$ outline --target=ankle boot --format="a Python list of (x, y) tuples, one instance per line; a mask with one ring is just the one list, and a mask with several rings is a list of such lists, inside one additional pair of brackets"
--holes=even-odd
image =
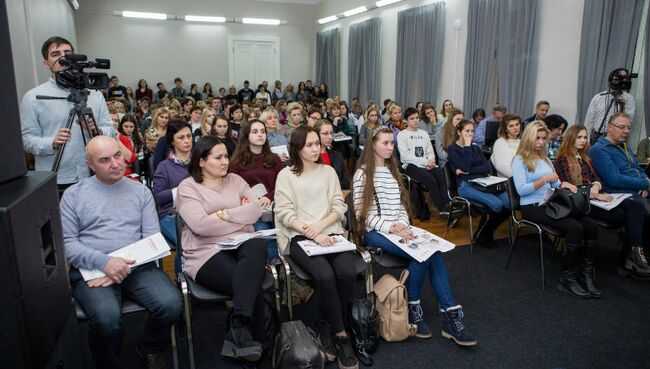
[(624, 260), (623, 266), (619, 268), (619, 274), (623, 276), (630, 276), (634, 278), (645, 279), (650, 278), (650, 267), (645, 256), (643, 247), (639, 245), (632, 245)]
[(582, 286), (586, 290), (587, 290), (592, 298), (600, 298), (602, 294), (601, 290), (595, 285), (594, 276), (595, 270), (594, 263), (597, 244), (597, 240), (588, 240), (584, 242), (585, 251), (584, 249), (584, 257), (580, 274), (578, 278)]
[(456, 305), (458, 306), (451, 307), (445, 310), (441, 309), (442, 316), (443, 320), (442, 331), (441, 333), (443, 337), (450, 339), (460, 346), (472, 346), (477, 345), (477, 340), (466, 328), (463, 322), (464, 315), (461, 305)]
[(575, 271), (576, 267), (576, 261), (581, 247), (581, 243), (572, 243), (566, 242), (565, 253), (562, 263), (563, 270), (557, 287), (560, 291), (565, 292), (575, 297), (585, 299), (590, 297), (590, 293), (584, 290), (577, 280)]
[[(494, 240), (494, 233), (507, 217), (509, 213), (504, 211), (500, 213), (489, 212), (489, 219), (485, 223), (485, 225), (481, 231), (477, 238), (477, 243), (484, 247), (489, 248), (495, 247), (497, 246)], [(479, 231), (481, 226), (483, 224), (479, 224)]]
[(221, 355), (252, 362), (258, 361), (261, 357), (263, 350), (262, 345), (258, 342), (253, 340), (250, 330), (250, 318), (242, 316), (233, 315), (230, 322), (230, 328), (225, 337)]

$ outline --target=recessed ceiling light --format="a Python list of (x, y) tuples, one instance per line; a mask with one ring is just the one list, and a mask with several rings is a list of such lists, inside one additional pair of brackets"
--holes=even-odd
[(167, 15), (163, 13), (140, 12), (133, 11), (123, 11), (122, 14), (123, 17), (131, 18), (148, 19), (165, 20), (167, 19)]

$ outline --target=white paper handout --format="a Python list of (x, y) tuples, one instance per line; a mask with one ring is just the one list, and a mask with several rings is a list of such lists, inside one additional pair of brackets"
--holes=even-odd
[(620, 193), (618, 194), (610, 194), (613, 198), (614, 199), (610, 202), (605, 202), (600, 200), (592, 199), (590, 201), (591, 204), (598, 207), (609, 211), (610, 210), (616, 207), (623, 201), (627, 198), (631, 197), (633, 195), (629, 194)]
[(271, 239), (276, 237), (276, 228), (271, 228), (273, 229), (261, 230), (251, 233), (247, 233), (231, 237), (226, 240), (222, 241), (214, 246), (219, 250), (227, 250), (236, 249), (240, 245), (249, 240), (255, 238), (264, 238)]
[(287, 145), (280, 145), (278, 146), (273, 146), (270, 148), (272, 152), (279, 156), (284, 155), (288, 157), (289, 155)]
[[(139, 266), (164, 257), (170, 255), (170, 248), (160, 231), (150, 236), (110, 253), (109, 256), (135, 260), (135, 263), (131, 267)], [(106, 276), (103, 272), (97, 269), (86, 269), (80, 268), (79, 270), (85, 281), (87, 281)]]
[(341, 132), (337, 132), (339, 133), (334, 134), (333, 139), (334, 142), (340, 142), (345, 141), (352, 140), (352, 136), (348, 136)]
[(423, 229), (412, 226), (410, 228), (415, 236), (415, 240), (407, 240), (398, 235), (385, 233), (381, 232), (381, 234), (412, 257), (419, 262), (423, 262), (427, 260), (436, 252), (446, 252), (454, 249), (456, 245)]
[(509, 179), (500, 177), (492, 176), (488, 176), (486, 177), (478, 178), (470, 180), (470, 182), (476, 183), (482, 186), (487, 187), (496, 184), (505, 182)]
[(315, 242), (316, 241), (308, 240), (299, 241), (298, 244), (308, 256), (314, 256), (328, 254), (337, 253), (356, 250), (356, 245), (349, 241), (344, 237), (340, 235), (330, 236), (335, 240), (335, 244), (328, 246), (322, 246)]

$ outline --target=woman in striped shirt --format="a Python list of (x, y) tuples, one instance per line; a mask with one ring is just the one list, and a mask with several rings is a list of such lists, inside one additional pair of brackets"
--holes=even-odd
[[(461, 306), (456, 303), (451, 292), (442, 252), (436, 252), (427, 260), (421, 263), (411, 258), (407, 253), (387, 239), (383, 234), (396, 234), (408, 240), (414, 237), (410, 227), (408, 211), (409, 206), (408, 193), (405, 189), (399, 170), (399, 165), (393, 156), (394, 146), (392, 128), (381, 127), (374, 130), (369, 138), (353, 180), (353, 189), (354, 203), (361, 231), (357, 236), (358, 244), (370, 245), (397, 256), (410, 259), (409, 274), (406, 284), (409, 309), (409, 322), (417, 325), (417, 338), (432, 338), (432, 333), (423, 318), (423, 310), (420, 304), (420, 291), (428, 271), (430, 281), (440, 303), (443, 316), (442, 335), (463, 346), (475, 346), (477, 342), (465, 328), (462, 321), (463, 315)], [(366, 178), (373, 178), (368, 182)]]

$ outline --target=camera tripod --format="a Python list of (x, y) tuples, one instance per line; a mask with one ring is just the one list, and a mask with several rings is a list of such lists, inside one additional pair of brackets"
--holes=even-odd
[[(73, 106), (70, 110), (67, 118), (65, 127), (71, 132), (72, 126), (77, 117), (84, 145), (85, 147), (87, 143), (86, 136), (86, 132), (91, 139), (100, 134), (91, 108), (87, 107), (87, 99), (90, 92), (88, 89), (82, 89), (70, 88), (70, 94), (66, 97), (58, 97), (38, 95), (37, 94), (36, 99), (45, 100), (66, 100), (73, 103)], [(67, 141), (61, 144), (58, 149), (52, 167), (51, 171), (57, 172), (67, 143)], [(94, 124), (92, 130), (88, 125), (89, 120)]]

